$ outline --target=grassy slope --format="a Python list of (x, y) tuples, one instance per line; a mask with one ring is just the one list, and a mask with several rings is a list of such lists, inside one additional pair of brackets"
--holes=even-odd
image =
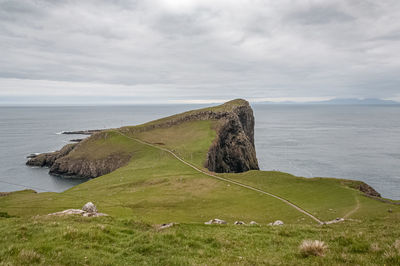
[[(382, 203), (362, 196), (359, 192), (343, 185), (343, 181), (335, 179), (305, 179), (278, 172), (251, 171), (243, 174), (226, 174), (222, 176), (280, 195), (325, 220), (340, 217), (354, 208), (358, 199), (361, 207), (350, 217), (358, 219), (321, 228), (307, 217), (274, 198), (219, 181), (198, 172), (176, 160), (170, 154), (134, 141), (109, 130), (100, 137), (87, 141), (86, 148), (76, 152), (70, 156), (103, 156), (119, 150), (133, 155), (129, 164), (109, 174), (92, 180), (62, 193), (34, 193), (30, 191), (17, 192), (5, 197), (0, 197), (0, 211), (23, 218), (0, 218), (0, 261), (29, 264), (33, 262), (48, 263), (80, 264), (85, 262), (85, 255), (89, 263), (106, 264), (138, 262), (174, 264), (191, 263), (276, 263), (304, 264), (326, 262), (367, 264), (379, 261), (389, 263), (399, 261), (400, 252), (391, 246), (400, 236), (399, 230), (396, 226), (399, 220), (400, 207)], [(132, 136), (172, 150), (187, 160), (201, 167), (205, 159), (207, 150), (215, 136), (213, 121), (186, 122), (174, 127), (136, 133)], [(79, 208), (88, 201), (93, 201), (101, 212), (109, 213), (112, 217), (98, 219), (31, 217), (71, 208)], [(322, 239), (330, 245), (330, 252), (326, 258), (300, 258), (297, 249), (299, 242), (305, 238)], [(266, 226), (254, 228), (227, 226), (218, 227), (199, 225), (205, 221), (216, 217), (224, 219), (231, 223), (236, 220), (255, 221), (264, 224), (279, 219), (290, 225), (280, 228), (273, 228)], [(161, 233), (146, 225), (172, 221), (185, 223)], [(380, 248), (371, 247), (374, 242)], [(96, 260), (100, 256), (105, 259)]]

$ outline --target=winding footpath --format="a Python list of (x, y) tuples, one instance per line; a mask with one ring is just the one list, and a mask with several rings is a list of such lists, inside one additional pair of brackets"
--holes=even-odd
[(343, 218), (344, 219), (346, 219), (359, 210), (360, 206), (360, 202), (358, 198), (356, 197), (355, 196), (356, 203), (356, 207), (352, 210), (347, 213)]
[(215, 175), (198, 168), (195, 166), (184, 160), (170, 150), (152, 144), (126, 135), (119, 131), (113, 130), (115, 132), (125, 137), (140, 143), (169, 153), (178, 160), (197, 171), (208, 176), (218, 179), (222, 181), (237, 185), (257, 192), (270, 196), (279, 200), (292, 207), (298, 211), (308, 216), (321, 225), (325, 223), (310, 213), (298, 206), (292, 203), (288, 200), (268, 192), (259, 189), (245, 184)]

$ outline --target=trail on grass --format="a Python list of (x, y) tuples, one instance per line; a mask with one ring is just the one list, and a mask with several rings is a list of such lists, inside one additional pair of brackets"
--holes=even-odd
[(359, 210), (360, 206), (360, 204), (359, 200), (357, 196), (355, 196), (356, 202), (356, 207), (352, 210), (350, 211), (346, 214), (345, 214), (343, 218), (346, 219)]
[(112, 130), (115, 132), (123, 136), (140, 143), (169, 153), (178, 160), (197, 171), (211, 177), (230, 183), (249, 189), (266, 195), (270, 196), (279, 200), (292, 207), (298, 211), (308, 216), (320, 224), (324, 224), (325, 223), (310, 213), (298, 206), (288, 200), (276, 195), (262, 190), (248, 185), (243, 184), (239, 182), (218, 176), (200, 169), (186, 161), (181, 158), (173, 152), (165, 148), (160, 147), (144, 141), (128, 136), (117, 130)]

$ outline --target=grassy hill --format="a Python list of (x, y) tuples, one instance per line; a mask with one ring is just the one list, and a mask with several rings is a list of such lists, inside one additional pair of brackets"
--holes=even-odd
[[(251, 186), (284, 198), (324, 221), (346, 216), (347, 220), (341, 223), (321, 226), (309, 217), (276, 198), (230, 183), (222, 181), (198, 171), (176, 159), (172, 154), (162, 149), (170, 150), (187, 162), (207, 172), (204, 166), (208, 149), (216, 137), (217, 120), (186, 121), (166, 127), (149, 127), (205, 110), (226, 111), (244, 103), (241, 99), (221, 106), (193, 111), (158, 120), (139, 126), (108, 130), (97, 134), (84, 141), (79, 148), (69, 154), (71, 159), (106, 158), (111, 154), (130, 154), (129, 163), (113, 172), (94, 179), (61, 193), (36, 193), (30, 190), (15, 192), (0, 198), (0, 264), (95, 264), (100, 265), (123, 264), (258, 264), (308, 265), (313, 264), (393, 264), (400, 263), (400, 207), (372, 199), (353, 188), (356, 181), (322, 178), (307, 179), (279, 172), (253, 171), (237, 174), (216, 174), (219, 176)], [(46, 214), (72, 208), (80, 208), (88, 201), (94, 202), (100, 211), (111, 216), (99, 218), (71, 217), (50, 217)], [(329, 246), (326, 257), (302, 257), (297, 249), (303, 239), (317, 239), (325, 241)], [(221, 226), (202, 224), (213, 218), (225, 219), (231, 225)], [(154, 225), (168, 222), (180, 223), (176, 226), (162, 231), (155, 230)], [(256, 221), (260, 226), (232, 226), (235, 220)], [(286, 224), (281, 227), (272, 227), (267, 224), (279, 219)], [(149, 143), (154, 146), (139, 142), (135, 139)]]

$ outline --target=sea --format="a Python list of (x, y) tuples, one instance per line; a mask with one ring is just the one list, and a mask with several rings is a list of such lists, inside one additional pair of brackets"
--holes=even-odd
[[(400, 200), (400, 106), (392, 105), (323, 105), (253, 104), (253, 108), (256, 122), (255, 127), (255, 143), (259, 165), (262, 170), (272, 170), (285, 172), (304, 177), (332, 177), (359, 180), (366, 182), (377, 190), (383, 197)], [(33, 189), (39, 192), (49, 191), (62, 192), (88, 179), (67, 179), (49, 175), (46, 168), (29, 167), (25, 165), (27, 155), (58, 150), (72, 139), (86, 136), (60, 134), (64, 131), (113, 128), (122, 126), (139, 124), (170, 115), (202, 107), (201, 105), (137, 105), (133, 106), (66, 106), (62, 107), (48, 106), (43, 107), (33, 106), (0, 107), (0, 191), (4, 192), (27, 189)]]

